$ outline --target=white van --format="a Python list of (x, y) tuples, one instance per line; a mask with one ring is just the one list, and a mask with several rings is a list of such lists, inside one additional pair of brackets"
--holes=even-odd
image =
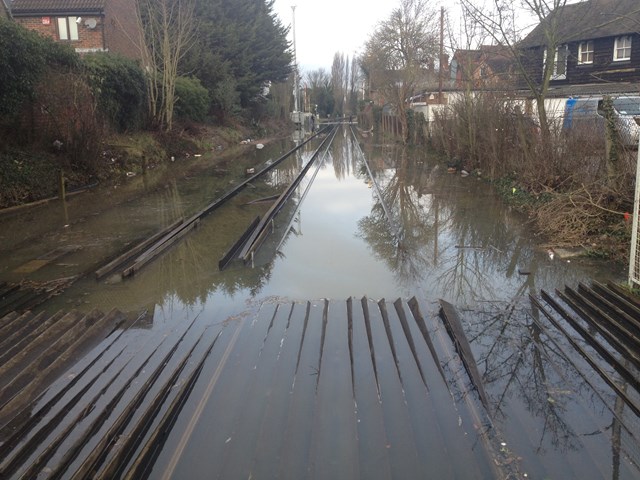
[[(563, 130), (570, 132), (578, 130), (587, 131), (591, 134), (604, 134), (605, 121), (602, 107), (603, 97), (591, 97), (589, 98), (571, 98), (566, 101), (563, 122)], [(622, 144), (627, 147), (637, 148), (640, 140), (640, 96), (621, 96), (613, 98), (614, 117), (616, 126), (621, 138)]]

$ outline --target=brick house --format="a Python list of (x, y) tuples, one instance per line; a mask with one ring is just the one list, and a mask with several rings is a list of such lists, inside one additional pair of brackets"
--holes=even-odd
[(130, 58), (140, 58), (140, 53), (136, 45), (140, 37), (134, 0), (14, 0), (11, 5), (11, 13), (16, 23), (57, 41), (70, 43), (78, 53), (105, 52), (119, 53)]
[(460, 49), (455, 51), (449, 68), (451, 86), (456, 89), (469, 88), (488, 88), (506, 86), (510, 84), (513, 78), (513, 58), (508, 48), (498, 45), (482, 45), (479, 49), (475, 50)]
[[(534, 78), (542, 79), (543, 68), (546, 61), (553, 61), (552, 87), (567, 85), (606, 84), (613, 82), (631, 83), (640, 81), (640, 13), (640, 2), (636, 0), (590, 0), (567, 5), (550, 13), (519, 45), (526, 60), (528, 70)], [(555, 25), (555, 37), (559, 40), (556, 52), (547, 52), (545, 46), (545, 33), (548, 25)]]

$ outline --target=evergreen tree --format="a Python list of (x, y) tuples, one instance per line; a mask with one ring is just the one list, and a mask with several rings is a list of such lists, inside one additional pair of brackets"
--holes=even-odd
[(241, 107), (248, 107), (271, 82), (280, 82), (286, 79), (291, 70), (291, 55), (287, 38), (288, 29), (284, 27), (273, 11), (273, 0), (197, 0), (196, 13), (198, 20), (197, 44), (184, 63), (184, 71), (199, 78), (203, 86), (209, 90), (214, 104), (223, 115)]

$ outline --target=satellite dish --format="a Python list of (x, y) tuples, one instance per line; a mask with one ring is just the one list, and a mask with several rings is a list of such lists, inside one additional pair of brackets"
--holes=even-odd
[(96, 19), (92, 18), (90, 18), (85, 21), (85, 25), (90, 29), (94, 29), (96, 27), (97, 23)]

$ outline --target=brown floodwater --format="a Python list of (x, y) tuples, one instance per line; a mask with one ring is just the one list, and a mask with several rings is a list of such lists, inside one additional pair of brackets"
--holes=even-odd
[[(197, 329), (211, 328), (213, 319), (242, 318), (243, 311), (270, 304), (322, 304), (321, 300), (343, 302), (350, 298), (394, 299), (416, 297), (425, 308), (424, 317), (436, 318), (439, 298), (456, 305), (465, 321), (465, 328), (494, 407), (494, 422), (520, 470), (531, 478), (633, 478), (638, 468), (620, 457), (620, 441), (605, 431), (612, 420), (593, 396), (584, 401), (576, 395), (585, 385), (546, 349), (532, 325), (528, 295), (593, 279), (623, 281), (624, 268), (586, 258), (562, 259), (540, 246), (524, 217), (508, 208), (483, 179), (449, 174), (441, 159), (429, 152), (362, 140), (360, 147), (347, 127), (341, 127), (328, 150), (322, 151), (288, 203), (274, 221), (270, 234), (249, 265), (236, 260), (221, 272), (217, 262), (256, 217), (267, 212), (270, 202), (251, 202), (281, 193), (320, 143), (315, 140), (205, 218), (193, 232), (130, 279), (122, 280), (117, 273), (98, 283), (90, 274), (42, 307), (50, 312), (69, 308), (153, 312), (153, 324), (146, 328), (159, 331), (194, 320)], [(189, 217), (242, 180), (245, 168), (260, 168), (294, 147), (287, 139), (258, 150), (251, 149), (220, 167), (205, 156), (196, 161), (183, 159), (127, 180), (116, 187), (102, 188), (71, 198), (65, 206), (55, 203), (0, 218), (0, 281), (46, 282), (92, 271), (121, 250), (183, 217)], [(221, 409), (256, 408), (244, 397), (260, 386), (235, 389), (233, 371), (220, 377), (220, 385), (230, 385), (228, 397), (216, 392), (199, 411), (197, 427), (178, 420), (176, 438), (170, 437), (151, 477), (160, 479), (169, 464), (177, 479), (231, 474), (244, 463), (254, 466), (250, 479), (274, 476), (269, 462), (261, 457), (258, 440), (235, 446), (231, 440), (239, 427), (251, 430), (238, 412), (221, 420)], [(335, 343), (342, 352), (339, 315), (329, 310), (326, 331), (310, 321), (308, 332), (294, 322), (296, 316), (260, 315), (254, 321), (237, 324), (239, 357), (231, 357), (239, 372), (244, 367), (270, 372), (287, 352), (286, 337), (294, 335)], [(429, 407), (478, 428), (470, 414), (454, 406), (462, 403), (470, 388), (462, 382), (448, 394), (430, 394)], [(452, 449), (429, 468), (418, 461), (403, 474), (429, 471), (443, 479), (466, 473), (444, 466), (455, 461)], [(387, 409), (420, 398), (420, 390), (403, 384), (399, 397), (377, 393)], [(331, 404), (340, 397), (317, 397), (307, 413), (314, 418), (331, 415)], [(218, 374), (214, 363), (205, 368), (193, 392), (204, 394), (208, 381)], [(471, 453), (467, 460), (477, 462), (476, 478), (489, 478), (492, 466)], [(267, 391), (278, 380), (279, 369), (270, 380), (254, 372), (252, 378)], [(269, 402), (293, 402), (285, 385)], [(457, 426), (440, 426), (454, 446)], [(393, 372), (380, 371), (379, 385), (394, 382)], [(453, 363), (443, 366), (448, 379), (457, 377)], [(624, 437), (624, 449), (637, 450), (636, 440)], [(320, 373), (316, 392), (330, 391)], [(419, 427), (415, 427), (416, 445), (428, 445), (427, 432), (421, 444)], [(334, 478), (315, 465), (316, 478)], [(290, 456), (305, 445), (294, 442), (288, 450)], [(362, 436), (365, 426), (355, 423), (350, 429)], [(186, 447), (184, 458), (176, 459), (172, 452)], [(469, 428), (470, 442), (470, 451), (475, 451), (473, 428)], [(372, 466), (360, 461), (360, 473)], [(271, 329), (282, 332), (269, 341)], [(434, 322), (436, 339), (443, 330)], [(255, 421), (266, 423), (263, 410)], [(306, 350), (301, 342), (297, 362)], [(185, 445), (183, 430), (192, 435)], [(362, 391), (376, 386), (363, 382)], [(375, 329), (368, 341), (377, 342)], [(352, 372), (359, 358), (351, 358)], [(592, 417), (581, 414), (586, 407)], [(339, 449), (325, 455), (340, 455)], [(380, 415), (392, 415), (383, 408)]]

